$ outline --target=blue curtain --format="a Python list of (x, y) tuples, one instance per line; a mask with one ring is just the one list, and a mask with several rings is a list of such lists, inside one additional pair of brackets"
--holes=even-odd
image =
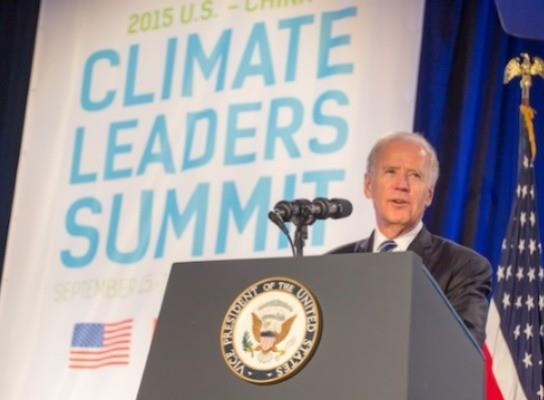
[(0, 5), (0, 76), (0, 278), (1, 278), (8, 227), (15, 184), (15, 178), (20, 148), (31, 65), (40, 0), (17, 1), (13, 0), (1, 0)]
[[(516, 182), (517, 149), (519, 133), (519, 106), (521, 99), (519, 79), (506, 86), (502, 84), (504, 68), (509, 60), (523, 52), (544, 58), (544, 46), (541, 42), (517, 39), (504, 33), (493, 1), (467, 1), (427, 1), (425, 12), (414, 130), (423, 133), (436, 148), (441, 165), (441, 176), (436, 188), (433, 204), (427, 211), (425, 222), (430, 230), (473, 248), (488, 258), (496, 267), (511, 208)], [(536, 109), (535, 128), (538, 143), (544, 132), (544, 83), (536, 76), (531, 93), (531, 105)], [(537, 175), (537, 196), (540, 215), (544, 215), (544, 177), (543, 166), (544, 138), (535, 161)], [(544, 231), (544, 220), (540, 219), (540, 231)]]

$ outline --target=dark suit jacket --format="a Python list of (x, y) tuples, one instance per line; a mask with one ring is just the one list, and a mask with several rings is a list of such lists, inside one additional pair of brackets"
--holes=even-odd
[[(472, 250), (441, 237), (430, 233), (424, 226), (407, 249), (418, 254), (462, 320), (480, 345), (485, 341), (485, 325), (488, 307), (487, 297), (491, 287), (491, 267), (489, 262), (483, 257)], [(373, 234), (369, 238), (342, 246), (330, 252), (333, 254), (343, 253), (372, 252), (373, 244)]]

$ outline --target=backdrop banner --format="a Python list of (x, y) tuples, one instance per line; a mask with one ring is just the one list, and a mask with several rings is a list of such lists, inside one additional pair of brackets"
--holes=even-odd
[(312, 225), (305, 253), (318, 255), (339, 244), (368, 235), (374, 223), (370, 204), (363, 199), (362, 187), (366, 156), (371, 145), (384, 132), (412, 128), (424, 0), (342, 0), (197, 0), (193, 1), (137, 0), (126, 2), (68, 0), (42, 0), (26, 119), (0, 299), (0, 371), (0, 399), (130, 399), (136, 396), (170, 268), (173, 261), (280, 256), (290, 256), (289, 245), (267, 218), (268, 211), (281, 199), (325, 197), (345, 197), (355, 204), (351, 218)]

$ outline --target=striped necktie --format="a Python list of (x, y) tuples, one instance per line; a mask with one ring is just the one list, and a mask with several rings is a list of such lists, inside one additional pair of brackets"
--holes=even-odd
[(390, 252), (392, 251), (398, 246), (396, 242), (392, 240), (385, 240), (387, 241), (382, 242), (378, 248), (378, 252)]

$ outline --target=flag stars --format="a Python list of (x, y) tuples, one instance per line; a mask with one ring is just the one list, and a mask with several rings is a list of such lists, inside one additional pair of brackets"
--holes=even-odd
[(540, 296), (539, 299), (538, 303), (539, 305), (539, 310), (542, 311), (544, 310), (544, 296)]
[(528, 295), (525, 303), (529, 312), (535, 307), (534, 303), (534, 299), (533, 296), (529, 295)]
[(504, 292), (502, 301), (503, 307), (503, 308), (507, 309), (510, 305), (511, 306), (510, 298), (510, 294)]
[(544, 400), (544, 386), (542, 385), (540, 385), (540, 387), (537, 393), (536, 393), (538, 397), (540, 400)]
[(530, 195), (533, 200), (535, 198), (535, 194), (534, 185), (531, 185), (530, 191)]
[(508, 280), (512, 275), (512, 267), (513, 266), (509, 265), (506, 270), (506, 275), (505, 279)]
[(521, 333), (520, 329), (520, 325), (518, 323), (515, 328), (513, 332), (514, 336), (515, 339), (517, 340)]
[(529, 166), (529, 160), (527, 156), (524, 156), (523, 163), (524, 168), (527, 169)]
[(518, 309), (522, 307), (522, 296), (517, 296), (515, 304), (515, 307)]
[(543, 280), (544, 278), (544, 268), (540, 267), (539, 269), (539, 273), (538, 274), (539, 280)]
[(507, 248), (506, 241), (507, 240), (503, 239), (501, 247), (502, 250), (506, 250)]
[(541, 324), (539, 328), (539, 335), (542, 337), (544, 337), (544, 324)]
[(527, 276), (529, 280), (529, 282), (531, 282), (536, 279), (536, 269), (534, 268), (529, 268), (529, 270), (527, 274)]
[(520, 215), (520, 222), (522, 227), (524, 226), (527, 221), (527, 216), (525, 212), (521, 212)]
[(521, 192), (521, 187), (518, 183), (516, 190), (516, 194), (519, 199)]
[(531, 337), (533, 337), (533, 329), (532, 325), (531, 325), (527, 323), (525, 328), (523, 332), (524, 332), (525, 335), (527, 340)]
[(522, 196), (522, 198), (525, 198), (526, 197), (528, 193), (528, 189), (527, 185), (523, 185), (521, 190)]
[(535, 252), (537, 247), (536, 246), (536, 241), (532, 239), (530, 239), (529, 243), (529, 247), (530, 255), (531, 255)]
[(499, 264), (497, 271), (497, 281), (499, 282), (505, 278), (505, 267), (500, 265)]
[(516, 275), (516, 278), (520, 281), (522, 280), (524, 276), (523, 269), (522, 267), (518, 267)]
[(525, 249), (525, 241), (524, 239), (520, 239), (519, 241), (518, 248), (519, 252), (522, 253)]
[(532, 228), (533, 226), (534, 228), (534, 226), (536, 222), (536, 216), (534, 212), (533, 211), (530, 213), (529, 220)]
[(533, 366), (532, 360), (532, 356), (529, 352), (528, 354), (526, 351), (524, 357), (522, 361), (526, 369)]

